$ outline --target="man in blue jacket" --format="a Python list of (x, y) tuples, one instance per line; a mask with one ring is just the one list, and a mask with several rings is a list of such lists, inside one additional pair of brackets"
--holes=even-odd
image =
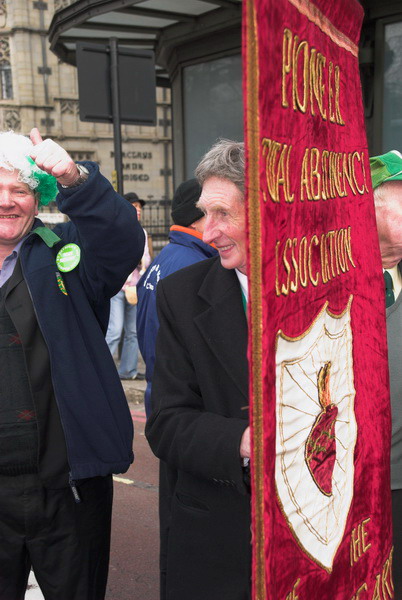
[[(30, 139), (11, 132), (0, 134), (0, 511), (0, 599), (19, 600), (24, 598), (31, 566), (46, 600), (103, 600), (105, 593), (108, 567), (112, 495), (112, 474), (126, 471), (132, 461), (132, 424), (125, 397), (111, 356), (104, 338), (109, 314), (109, 298), (117, 292), (140, 259), (144, 245), (144, 234), (137, 220), (135, 209), (115, 192), (94, 163), (75, 164), (65, 150), (50, 139), (43, 141), (37, 129), (32, 129)], [(49, 231), (36, 217), (39, 205), (45, 205), (57, 195), (58, 208), (71, 219)]]
[(171, 214), (174, 225), (170, 228), (169, 242), (150, 265), (137, 285), (138, 304), (137, 309), (137, 331), (140, 350), (146, 364), (146, 375), (147, 387), (145, 393), (145, 406), (148, 417), (150, 413), (150, 402), (155, 356), (155, 350), (156, 338), (159, 326), (156, 307), (156, 288), (159, 280), (180, 269), (218, 254), (213, 246), (202, 242), (202, 236), (205, 218), (202, 212), (196, 206), (201, 193), (201, 188), (195, 178), (181, 184), (177, 189), (174, 195)]

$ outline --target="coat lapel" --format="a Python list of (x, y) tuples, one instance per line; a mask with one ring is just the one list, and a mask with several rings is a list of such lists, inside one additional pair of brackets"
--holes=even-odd
[(7, 282), (6, 289), (6, 296), (7, 296), (21, 283), (23, 279), (23, 275), (21, 267), (20, 260), (18, 259), (16, 263), (12, 274)]
[(26, 357), (29, 362), (29, 354), (36, 326), (36, 320), (33, 306), (30, 298), (28, 289), (24, 281), (20, 261), (18, 259), (13, 273), (7, 283), (6, 297), (5, 302), (7, 310), (22, 341), (27, 352)]
[[(61, 241), (61, 238), (56, 235), (52, 230), (44, 226), (42, 222), (37, 218), (35, 218), (33, 227), (27, 239), (23, 244), (31, 244), (34, 236), (32, 234), (39, 236), (49, 249), (51, 248)], [(7, 283), (7, 289), (6, 293), (7, 295), (19, 285), (23, 279), (23, 273), (19, 257), (18, 259), (13, 272)], [(44, 262), (43, 264), (40, 266), (44, 266)]]
[(248, 406), (248, 373), (247, 350), (247, 322), (242, 302), (240, 285), (234, 270), (223, 269), (218, 258), (206, 276), (198, 293), (209, 305), (207, 309), (195, 317), (195, 322), (205, 340), (220, 363), (235, 383), (244, 396)]

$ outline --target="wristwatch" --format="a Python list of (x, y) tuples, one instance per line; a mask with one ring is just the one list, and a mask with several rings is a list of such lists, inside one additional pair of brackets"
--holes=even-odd
[(72, 188), (77, 187), (86, 181), (87, 181), (88, 177), (89, 177), (89, 173), (88, 169), (84, 166), (80, 164), (76, 164), (79, 174), (78, 178), (71, 184), (69, 185), (65, 185), (61, 184), (62, 189), (63, 188)]

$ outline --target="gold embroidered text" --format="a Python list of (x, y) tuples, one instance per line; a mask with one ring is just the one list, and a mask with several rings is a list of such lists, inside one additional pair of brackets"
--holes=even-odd
[(367, 524), (371, 521), (369, 517), (361, 522), (358, 526), (353, 529), (351, 534), (350, 549), (350, 563), (352, 567), (359, 559), (368, 551), (371, 546), (371, 543), (368, 543), (368, 532), (366, 529)]
[[(291, 187), (291, 176), (296, 173), (295, 179), (299, 178), (300, 184), (300, 201), (316, 201), (343, 198), (349, 195), (362, 195), (368, 192), (367, 180), (365, 168), (365, 153), (356, 151), (350, 152), (337, 152), (313, 147), (305, 149), (301, 163), (292, 160), (292, 146), (269, 138), (262, 138), (262, 157), (265, 162), (265, 178), (268, 192), (271, 200), (275, 203), (283, 201), (293, 203), (295, 199), (295, 194)], [(263, 192), (264, 201), (267, 201), (267, 194)]]
[(353, 596), (351, 599), (352, 600), (360, 600), (360, 596), (363, 592), (367, 592), (368, 590), (367, 584), (365, 583), (361, 585), (357, 591)]
[[(331, 61), (327, 62), (327, 58), (315, 49), (311, 48), (306, 40), (301, 40), (298, 35), (294, 35), (290, 29), (286, 28), (283, 34), (282, 59), (282, 107), (287, 108), (291, 105), (295, 111), (303, 113), (309, 112), (314, 116), (318, 113), (324, 121), (328, 120), (339, 125), (345, 125), (340, 109), (340, 67)], [(291, 91), (291, 101), (288, 95), (288, 87)]]
[(296, 292), (302, 288), (306, 288), (310, 284), (316, 287), (320, 282), (325, 284), (350, 270), (350, 266), (356, 267), (352, 253), (351, 226), (337, 230), (332, 230), (320, 235), (303, 236), (302, 238), (287, 238), (285, 242), (277, 241), (275, 249), (276, 273), (275, 287), (277, 296), (283, 295), (287, 296), (291, 292)]
[(297, 588), (300, 582), (300, 578), (298, 578), (293, 587), (292, 591), (286, 596), (286, 600), (299, 600), (299, 596), (297, 594)]

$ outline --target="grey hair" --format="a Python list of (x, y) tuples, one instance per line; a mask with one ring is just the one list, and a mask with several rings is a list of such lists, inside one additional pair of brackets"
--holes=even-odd
[(220, 138), (202, 158), (195, 171), (195, 175), (201, 187), (207, 179), (211, 177), (216, 177), (228, 180), (234, 184), (241, 192), (244, 197), (245, 183), (245, 150), (244, 143)]
[(380, 185), (373, 190), (374, 202), (375, 207), (378, 208), (382, 207), (385, 205), (385, 201), (383, 191), (382, 189), (383, 185)]
[(400, 186), (402, 182), (394, 180), (395, 181), (386, 181), (377, 187), (373, 191), (375, 208), (382, 208), (389, 203), (389, 198), (387, 198), (387, 191), (396, 185)]

